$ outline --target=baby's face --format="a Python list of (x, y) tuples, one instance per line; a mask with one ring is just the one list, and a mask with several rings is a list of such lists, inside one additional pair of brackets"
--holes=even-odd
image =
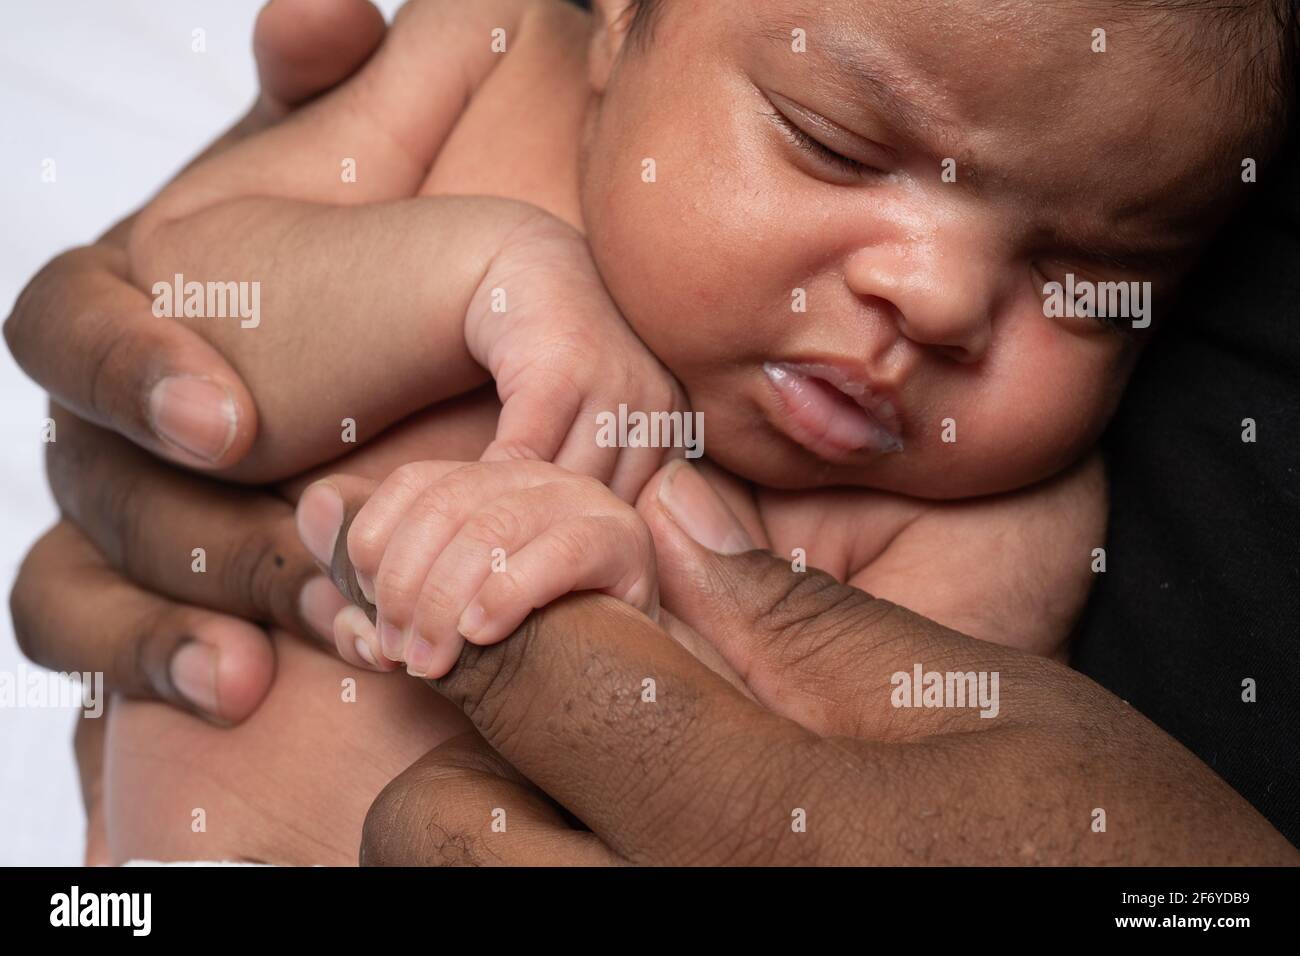
[[(623, 46), (605, 83), (600, 77), (584, 150), (584, 215), (595, 258), (614, 297), (637, 333), (681, 381), (705, 422), (705, 454), (740, 475), (773, 487), (860, 485), (928, 497), (962, 497), (1022, 487), (1071, 464), (1095, 442), (1117, 402), (1142, 339), (1127, 320), (1045, 316), (1044, 284), (1052, 280), (1151, 282), (1152, 313), (1158, 325), (1180, 274), (1224, 216), (1241, 165), (1212, 82), (1195, 85), (1181, 56), (1154, 44), (1155, 29), (1141, 17), (1121, 18), (1108, 6), (1006, 0), (826, 0), (803, 8), (786, 0), (667, 0), (644, 47)], [(1092, 52), (1096, 27), (1105, 28), (1107, 52)], [(795, 52), (793, 30), (804, 30), (807, 52)]]

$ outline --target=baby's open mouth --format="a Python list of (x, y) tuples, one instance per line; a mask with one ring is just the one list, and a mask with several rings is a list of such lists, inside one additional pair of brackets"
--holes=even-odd
[(881, 454), (902, 450), (901, 425), (897, 411), (891, 402), (872, 391), (867, 383), (834, 366), (811, 363), (765, 363), (764, 370), (775, 391), (781, 411), (776, 423), (783, 431), (810, 451), (822, 457), (837, 460), (863, 452)]

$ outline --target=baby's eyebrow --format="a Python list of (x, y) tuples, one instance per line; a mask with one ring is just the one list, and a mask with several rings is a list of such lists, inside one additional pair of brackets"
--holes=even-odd
[[(961, 142), (958, 128), (923, 105), (923, 97), (917, 94), (915, 81), (887, 65), (885, 53), (869, 45), (849, 42), (840, 37), (820, 34), (807, 42), (808, 54), (826, 62), (830, 69), (829, 77), (855, 105), (864, 101), (899, 134), (934, 155), (952, 156)], [(760, 29), (758, 35), (790, 49), (790, 28), (770, 26)]]
[(1108, 249), (1087, 245), (1083, 245), (1078, 248), (1080, 253), (1090, 260), (1130, 272), (1140, 272), (1144, 271), (1161, 272), (1171, 271), (1186, 264), (1187, 256), (1186, 250), (1162, 249), (1136, 246)]

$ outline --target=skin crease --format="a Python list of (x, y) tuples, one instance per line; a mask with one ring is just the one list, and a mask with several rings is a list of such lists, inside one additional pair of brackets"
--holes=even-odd
[[(822, 4), (803, 13), (781, 12), (788, 4), (725, 0), (697, 6), (667, 1), (654, 19), (653, 36), (637, 50), (623, 49), (619, 26), (606, 30), (593, 46), (592, 81), (599, 100), (587, 126), (582, 182), (584, 218), (599, 270), (631, 326), (680, 380), (709, 425), (708, 456), (737, 475), (774, 488), (848, 484), (932, 498), (968, 497), (1023, 487), (1075, 461), (1095, 442), (1118, 401), (1136, 357), (1139, 339), (1104, 328), (1094, 319), (1048, 319), (1042, 314), (1043, 279), (1151, 280), (1157, 321), (1169, 311), (1173, 268), (1119, 271), (1083, 251), (1120, 254), (1122, 245), (1190, 260), (1220, 221), (1239, 161), (1215, 162), (1228, 148), (1227, 133), (1205, 122), (1207, 91), (1189, 89), (1174, 58), (1134, 54), (1121, 33), (1107, 55), (1088, 49), (1096, 15), (1071, 4), (882, 2)], [(770, 426), (773, 398), (763, 362), (830, 359), (850, 365), (893, 395), (903, 420), (903, 455), (858, 453), (838, 464), (825, 463)], [(933, 119), (910, 138), (818, 50), (823, 40), (847, 46), (861, 63), (877, 65)], [(818, 139), (882, 170), (856, 180), (792, 143), (769, 117), (778, 96), (850, 130)], [(628, 185), (646, 157), (656, 160), (657, 182)], [(807, 30), (808, 53), (791, 53), (792, 28)], [(807, 289), (808, 315), (790, 312), (795, 288)], [(941, 162), (957, 157), (957, 183), (941, 182)], [(945, 418), (956, 421), (957, 442), (940, 441)]]
[[(1119, 220), (1101, 222), (1087, 195), (1115, 194), (1116, 157), (1127, 148), (1145, 158), (1130, 168), (1134, 177), (1164, 161), (1165, 174), (1126, 185), (1120, 204), (1146, 210), (1147, 221), (1125, 225), (1130, 234), (1168, 236), (1182, 209), (1151, 199), (1159, 191), (1186, 197), (1165, 180), (1187, 156), (1150, 158), (1145, 151), (1149, 117), (1126, 124), (1086, 109), (1086, 100), (1132, 87), (1105, 72), (1042, 101), (1080, 109), (1102, 126), (1106, 138), (1082, 144), (1017, 91), (1043, 79), (1023, 63), (995, 96), (953, 86), (946, 116), (970, 141), (953, 147), (960, 171), (978, 170), (989, 197), (937, 181), (938, 157), (913, 157), (889, 183), (877, 186), (831, 183), (812, 157), (788, 144), (762, 114), (751, 76), (846, 125), (859, 123), (832, 106), (853, 100), (813, 91), (826, 72), (788, 54), (786, 25), (773, 27), (782, 42), (747, 40), (732, 24), (752, 22), (740, 3), (720, 0), (692, 13), (688, 28), (669, 2), (645, 51), (620, 51), (618, 33), (597, 34), (591, 68), (594, 87), (583, 150), (582, 209), (605, 280), (639, 334), (678, 376), (709, 423), (709, 456), (744, 477), (774, 487), (856, 484), (932, 497), (964, 496), (1021, 486), (1073, 462), (1092, 443), (1117, 400), (1137, 349), (1133, 341), (1084, 320), (1072, 325), (1045, 319), (1028, 265), (1031, 232), (1059, 224), (1029, 216), (1027, 207), (1069, 211), (1060, 220), (1109, 238)], [(759, 406), (769, 401), (762, 362), (829, 356), (859, 363), (878, 381), (896, 386), (907, 422), (906, 455), (831, 468), (770, 428)], [(901, 29), (916, 4), (875, 4), (869, 29), (923, 62), (981, 64), (977, 5), (964, 4), (942, 51), (919, 47), (935, 30)], [(1019, 146), (970, 122), (984, 115), (989, 130), (1008, 120), (991, 108), (1008, 110)], [(791, 322), (790, 289), (809, 289), (810, 314)], [(939, 444), (937, 422), (948, 415), (959, 421), (958, 444)], [(635, 178), (645, 155), (656, 158), (660, 179), (651, 187)], [(442, 157), (424, 192), (436, 192), (440, 177), (458, 179)], [(828, 16), (798, 18), (813, 37), (827, 32)], [(1019, 45), (1030, 48), (1063, 29), (1055, 22)], [(858, 12), (857, 4), (833, 4), (836, 21)], [(1096, 165), (1108, 169), (1105, 182), (1085, 180)], [(1190, 251), (1202, 237), (1189, 232), (1179, 242)], [(862, 134), (886, 138), (867, 124)], [(195, 734), (222, 733), (199, 725)], [(697, 321), (703, 305), (711, 321)]]

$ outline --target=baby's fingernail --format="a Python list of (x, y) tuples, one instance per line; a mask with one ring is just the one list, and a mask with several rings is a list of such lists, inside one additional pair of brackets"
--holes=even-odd
[(148, 413), (151, 427), (161, 438), (206, 461), (215, 462), (228, 450), (236, 435), (238, 422), (236, 407), (229, 390), (219, 383), (197, 377), (169, 376), (154, 385), (148, 398)]
[(381, 651), (385, 657), (391, 661), (396, 662), (401, 661), (404, 642), (402, 631), (395, 626), (381, 618), (379, 622), (379, 635)]
[(752, 540), (723, 500), (696, 469), (683, 460), (671, 465), (658, 490), (658, 497), (673, 519), (693, 540), (712, 551), (723, 554), (733, 554), (755, 549)]
[(337, 536), (342, 525), (344, 506), (340, 494), (332, 485), (322, 481), (309, 486), (299, 500), (296, 511), (296, 522), (300, 539), (316, 560), (326, 567), (331, 565)]
[(354, 648), (361, 659), (371, 666), (381, 670), (392, 669), (386, 660), (383, 666), (379, 664), (370, 646), (377, 640), (374, 626), (370, 621), (365, 612), (353, 605), (341, 611), (336, 618), (334, 626), (340, 637), (351, 640)]
[(367, 663), (372, 666), (379, 667), (378, 662), (371, 651), (367, 642), (363, 638), (359, 637), (355, 639), (355, 649), (358, 655)]
[(372, 605), (375, 603), (375, 593), (373, 580), (370, 577), (359, 570), (355, 570), (355, 575), (358, 586), (362, 593)]
[(196, 641), (188, 641), (172, 657), (169, 668), (172, 684), (181, 695), (198, 709), (212, 716), (218, 716), (218, 705), (216, 684), (218, 655), (214, 648)]
[(475, 643), (474, 638), (483, 628), (487, 620), (486, 612), (482, 606), (476, 602), (467, 607), (459, 619), (457, 627), (459, 633), (470, 643)]
[(300, 592), (299, 605), (300, 613), (305, 622), (323, 639), (328, 639), (333, 635), (334, 619), (343, 608), (348, 606), (348, 602), (329, 579), (323, 576), (317, 576), (308, 580)]
[(406, 655), (408, 673), (412, 676), (423, 677), (427, 672), (433, 661), (433, 649), (429, 644), (419, 637), (413, 637)]

